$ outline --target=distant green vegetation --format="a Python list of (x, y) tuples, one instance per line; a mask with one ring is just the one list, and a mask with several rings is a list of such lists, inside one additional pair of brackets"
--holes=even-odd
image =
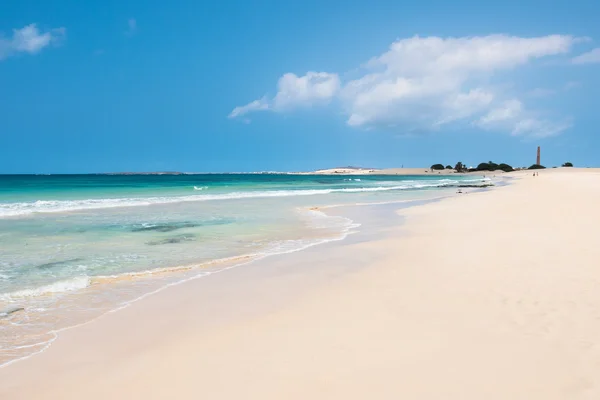
[(534, 164), (532, 165), (527, 169), (532, 170), (540, 169), (544, 169), (547, 167), (538, 164)]
[(570, 162), (564, 162), (566, 163), (562, 164), (562, 167), (573, 167), (573, 164)]
[(454, 170), (459, 173), (469, 172), (488, 171), (492, 171), (501, 170), (505, 172), (509, 172), (514, 171), (513, 167), (505, 163), (496, 164), (492, 161), (481, 163), (475, 168), (469, 168), (461, 162), (459, 160), (453, 168), (450, 164), (445, 166), (445, 168), (443, 164), (434, 164), (429, 168), (434, 171), (449, 170)]
[(514, 171), (513, 167), (507, 164), (503, 163), (497, 164), (491, 161), (490, 161), (486, 163), (480, 163), (475, 170), (478, 171), (490, 171), (501, 170), (505, 172), (509, 172)]
[(509, 172), (514, 171), (514, 168), (508, 164), (502, 163), (500, 165), (499, 163), (498, 169), (499, 169), (505, 172)]

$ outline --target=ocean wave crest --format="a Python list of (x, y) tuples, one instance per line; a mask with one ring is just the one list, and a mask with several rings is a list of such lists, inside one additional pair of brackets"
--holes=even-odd
[(65, 280), (59, 281), (46, 285), (33, 288), (25, 289), (7, 293), (0, 294), (0, 299), (7, 301), (24, 298), (63, 293), (83, 289), (91, 285), (91, 278), (87, 276), (81, 276)]
[(347, 188), (313, 189), (252, 191), (217, 194), (205, 194), (165, 197), (125, 198), (90, 199), (78, 200), (41, 200), (33, 202), (4, 203), (0, 205), (0, 218), (24, 216), (36, 213), (46, 213), (122, 207), (143, 206), (184, 202), (224, 200), (229, 200), (249, 198), (260, 198), (321, 195), (335, 193), (350, 193), (373, 192), (418, 189), (440, 187), (449, 187), (460, 184), (457, 180), (443, 179), (429, 182), (423, 181), (404, 182), (400, 185), (387, 186), (387, 182), (382, 186)]

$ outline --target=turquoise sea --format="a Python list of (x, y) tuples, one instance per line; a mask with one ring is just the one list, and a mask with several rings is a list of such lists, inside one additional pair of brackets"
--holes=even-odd
[(457, 186), (490, 184), (480, 177), (432, 175), (428, 176), (360, 175), (226, 174), (174, 175), (0, 175), (0, 365), (39, 352), (52, 342), (60, 330), (88, 321), (106, 312), (122, 307), (143, 296), (189, 279), (194, 279), (270, 255), (296, 251), (328, 241), (341, 239), (359, 227), (360, 222), (337, 216), (327, 216), (327, 206), (382, 203), (435, 198), (455, 191)]

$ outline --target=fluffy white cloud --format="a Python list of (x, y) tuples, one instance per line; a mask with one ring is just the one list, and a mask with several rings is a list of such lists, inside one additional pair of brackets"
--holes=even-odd
[(31, 24), (19, 29), (13, 29), (13, 33), (12, 37), (6, 38), (0, 37), (0, 60), (18, 53), (24, 53), (35, 54), (51, 44), (58, 44), (66, 36), (66, 29), (61, 27), (47, 31), (42, 33), (35, 24)]
[(270, 110), (275, 111), (284, 111), (299, 107), (303, 107), (327, 103), (336, 95), (340, 88), (340, 80), (337, 74), (332, 74), (324, 72), (310, 72), (300, 77), (292, 73), (286, 73), (278, 81), (278, 90), (275, 96), (271, 99), (264, 97), (258, 100), (255, 100), (243, 106), (236, 107), (229, 115), (230, 118), (235, 118), (254, 111)]
[[(337, 74), (310, 72), (302, 77), (286, 73), (279, 81), (277, 96), (258, 107), (252, 103), (235, 109), (229, 116), (236, 116), (260, 109), (283, 111), (301, 105), (311, 105), (323, 100), (330, 100), (335, 97), (347, 115), (347, 123), (352, 126), (365, 128), (380, 127), (398, 127), (404, 131), (437, 129), (443, 125), (461, 121), (504, 130), (508, 128), (508, 123), (498, 124), (492, 123), (494, 118), (499, 118), (501, 113), (514, 112), (509, 132), (534, 135), (536, 127), (547, 133), (552, 122), (537, 120), (532, 112), (524, 111), (520, 99), (509, 100), (517, 94), (506, 93), (505, 86), (496, 82), (508, 71), (543, 57), (566, 54), (578, 40), (570, 36), (552, 35), (542, 37), (526, 38), (502, 35), (491, 35), (480, 37), (446, 38), (417, 36), (395, 41), (385, 53), (373, 58), (362, 67), (360, 76), (341, 85)], [(515, 126), (521, 121), (526, 121), (518, 130)], [(564, 124), (557, 124), (557, 129), (565, 129)], [(520, 107), (520, 112), (511, 108)]]
[(492, 109), (476, 121), (475, 124), (484, 129), (505, 131), (515, 136), (547, 137), (556, 135), (572, 126), (571, 120), (552, 121), (538, 117), (534, 112), (528, 110), (524, 107), (522, 102), (517, 99), (511, 99)]
[(230, 113), (229, 118), (235, 118), (254, 111), (267, 110), (269, 109), (269, 105), (266, 99), (265, 98), (256, 100), (246, 105), (237, 107)]
[(496, 70), (502, 68), (510, 68), (527, 62), (533, 58), (568, 52), (574, 40), (571, 36), (553, 35), (535, 38), (524, 38), (502, 35), (492, 35), (483, 37), (446, 38), (432, 37), (422, 38), (418, 36), (406, 39), (398, 40), (391, 45), (389, 51), (369, 62), (371, 66), (383, 65), (390, 71), (394, 71), (398, 74), (418, 76), (436, 74), (446, 71), (463, 74), (475, 71)]
[(583, 64), (596, 63), (600, 63), (600, 48), (596, 48), (586, 53), (580, 55), (573, 58), (572, 61), (575, 64)]
[(572, 127), (572, 122), (568, 119), (561, 121), (555, 121), (533, 118), (526, 118), (518, 121), (515, 125), (511, 133), (514, 135), (522, 135), (531, 137), (540, 138), (555, 136)]
[(517, 119), (523, 113), (523, 107), (522, 102), (516, 99), (511, 100), (507, 101), (498, 107), (491, 110), (485, 115), (480, 118), (478, 122), (481, 126), (488, 127), (492, 127), (497, 124), (502, 124), (508, 121), (513, 121)]
[(340, 80), (337, 74), (332, 74), (324, 72), (308, 72), (305, 76), (299, 77), (292, 73), (285, 74), (279, 79), (278, 86), (278, 91), (273, 101), (273, 108), (277, 110), (282, 110), (292, 108), (299, 106), (310, 106), (314, 104), (327, 102), (336, 95), (340, 87)]
[(416, 37), (395, 41), (386, 53), (369, 61), (366, 66), (368, 73), (362, 78), (347, 83), (344, 88), (346, 109), (349, 115), (348, 124), (356, 126), (401, 125), (406, 129), (438, 127), (443, 124), (476, 116), (493, 106), (496, 100), (500, 101), (503, 96), (491, 87), (489, 83), (494, 73), (524, 64), (535, 58), (567, 52), (574, 41), (572, 37), (555, 35), (537, 38), (522, 38), (498, 35), (484, 37), (446, 38), (433, 37), (425, 38)]

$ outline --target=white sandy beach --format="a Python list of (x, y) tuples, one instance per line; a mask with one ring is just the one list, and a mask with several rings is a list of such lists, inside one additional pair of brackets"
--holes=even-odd
[(85, 325), (61, 333), (45, 352), (0, 369), (0, 399), (248, 399), (356, 399), (567, 400), (600, 398), (600, 194), (600, 170), (560, 169), (542, 171), (535, 179), (530, 172), (511, 173), (513, 184), (482, 192), (473, 192), (399, 211), (398, 224), (358, 241), (360, 233), (347, 239), (295, 253), (275, 257), (170, 288)]

